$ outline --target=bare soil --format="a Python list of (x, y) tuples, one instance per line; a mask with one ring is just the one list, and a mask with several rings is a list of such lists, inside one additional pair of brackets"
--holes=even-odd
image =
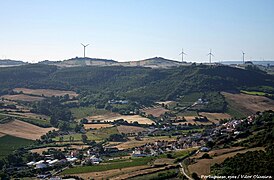
[(0, 124), (0, 133), (7, 134), (9, 135), (33, 140), (40, 139), (41, 136), (45, 134), (49, 131), (54, 129), (56, 128), (43, 128), (33, 125), (32, 124), (17, 120), (15, 120), (4, 124)]
[(103, 122), (112, 122), (119, 119), (123, 119), (128, 122), (131, 123), (135, 122), (136, 121), (140, 124), (150, 124), (154, 123), (153, 121), (147, 118), (139, 116), (140, 115), (122, 115), (115, 113), (106, 113), (108, 114), (92, 116), (87, 117), (88, 120), (91, 121), (93, 120)]
[(0, 97), (3, 98), (14, 101), (25, 101), (29, 102), (40, 101), (44, 99), (43, 97), (31, 96), (23, 94), (20, 94), (16, 95), (4, 95)]
[(124, 134), (135, 133), (143, 132), (147, 131), (147, 129), (140, 127), (133, 126), (129, 126), (121, 125), (122, 126), (117, 126), (117, 128), (120, 134), (121, 133), (126, 133)]
[(114, 126), (111, 124), (84, 124), (84, 128), (86, 129), (90, 129), (90, 128), (94, 129), (98, 129), (103, 128), (110, 127)]
[(150, 166), (144, 165), (146, 166), (127, 167), (129, 168), (115, 169), (106, 171), (98, 172), (83, 173), (79, 174), (73, 174), (80, 177), (84, 179), (93, 179), (98, 180), (107, 179), (111, 177), (119, 176), (120, 174), (124, 174), (139, 170), (145, 169), (149, 167)]
[(162, 107), (154, 107), (152, 108), (146, 108), (141, 110), (141, 111), (146, 113), (148, 115), (150, 114), (154, 116), (155, 117), (159, 117), (166, 112), (168, 112), (171, 110), (168, 110)]
[(30, 94), (42, 96), (43, 95), (47, 97), (56, 96), (63, 96), (67, 94), (68, 94), (70, 98), (78, 96), (78, 94), (76, 92), (72, 91), (66, 91), (50, 89), (36, 89), (20, 88), (14, 88), (16, 89), (12, 89), (16, 92), (21, 92), (21, 91), (25, 94)]
[(266, 97), (262, 96), (250, 95), (241, 93), (237, 94), (222, 92), (222, 93), (228, 101), (232, 102), (232, 104), (231, 105), (238, 109), (240, 109), (247, 113), (245, 114), (248, 115), (258, 112), (256, 111), (274, 110), (274, 100), (272, 100)]
[(166, 136), (162, 137), (156, 137), (144, 138), (140, 141), (136, 140), (133, 138), (129, 138), (129, 141), (121, 143), (119, 143), (119, 144), (114, 147), (116, 147), (120, 150), (126, 149), (130, 149), (132, 148), (141, 146), (146, 144), (147, 143), (154, 143), (154, 142), (159, 140), (163, 141), (161, 140), (168, 141), (172, 141), (177, 140), (174, 137), (170, 138)]
[(218, 123), (220, 121), (218, 120), (224, 119), (228, 119), (232, 118), (229, 114), (223, 113), (212, 113), (204, 112), (200, 112), (199, 115), (206, 117), (207, 117), (208, 120), (214, 123)]
[(226, 158), (235, 156), (236, 154), (240, 153), (244, 153), (248, 151), (263, 150), (265, 149), (262, 147), (258, 147), (256, 148), (252, 148), (238, 151), (225, 154), (214, 157), (212, 158), (214, 159), (202, 159), (197, 161), (197, 163), (193, 164), (188, 166), (188, 168), (191, 174), (194, 172), (196, 172), (199, 176), (204, 175), (209, 175), (210, 173), (210, 167), (216, 163), (222, 163)]

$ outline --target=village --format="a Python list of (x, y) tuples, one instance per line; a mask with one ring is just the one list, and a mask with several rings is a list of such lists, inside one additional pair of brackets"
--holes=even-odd
[[(86, 166), (97, 166), (102, 163), (121, 159), (151, 157), (158, 157), (161, 155), (190, 149), (194, 150), (194, 154), (198, 154), (200, 152), (209, 152), (211, 149), (210, 144), (215, 143), (221, 137), (227, 136), (235, 137), (243, 132), (236, 129), (243, 123), (251, 124), (256, 116), (249, 116), (248, 118), (239, 120), (233, 119), (224, 121), (224, 123), (217, 124), (206, 129), (202, 132), (190, 133), (185, 135), (177, 136), (175, 140), (170, 141), (158, 140), (154, 142), (146, 143), (144, 145), (128, 149), (120, 150), (118, 148), (109, 146), (102, 146), (101, 148), (97, 146), (90, 147), (86, 147), (83, 149), (76, 149), (61, 151), (48, 149), (48, 152), (43, 152), (38, 159), (41, 159), (38, 161), (31, 161), (26, 163), (27, 169), (34, 169), (39, 170), (38, 178), (55, 177), (59, 177), (58, 175), (64, 170), (68, 168)], [(136, 134), (138, 140), (142, 142), (142, 138), (148, 136), (157, 131), (157, 128), (152, 125), (147, 133), (140, 134)], [(160, 130), (163, 131), (176, 131), (175, 126), (167, 127), (166, 126)], [(26, 167), (16, 167), (18, 170), (22, 169), (26, 170)], [(119, 156), (119, 154), (126, 154), (126, 156)]]

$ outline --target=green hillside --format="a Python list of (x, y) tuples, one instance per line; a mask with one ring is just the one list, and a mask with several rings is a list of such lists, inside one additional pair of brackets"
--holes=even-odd
[[(91, 104), (99, 100), (104, 102), (109, 99), (116, 98), (122, 98), (143, 103), (149, 103), (158, 100), (171, 100), (188, 93), (193, 92), (228, 91), (239, 91), (243, 89), (262, 89), (261, 87), (274, 87), (274, 76), (259, 72), (250, 70), (246, 70), (224, 66), (216, 66), (194, 65), (186, 67), (176, 67), (168, 69), (155, 69), (139, 67), (123, 67), (119, 66), (109, 67), (86, 67), (58, 68), (55, 66), (37, 64), (35, 65), (27, 65), (18, 67), (0, 68), (0, 89), (2, 94), (6, 93), (11, 89), (17, 87), (42, 88), (64, 89), (74, 90), (81, 94), (81, 97), (86, 97), (83, 101), (83, 103)], [(264, 90), (271, 94), (273, 93), (271, 88), (264, 88)]]

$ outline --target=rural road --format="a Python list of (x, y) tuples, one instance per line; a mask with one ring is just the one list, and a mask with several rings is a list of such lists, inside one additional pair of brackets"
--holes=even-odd
[(180, 166), (183, 174), (185, 176), (190, 180), (194, 180), (186, 174), (183, 166), (182, 163), (179, 163)]

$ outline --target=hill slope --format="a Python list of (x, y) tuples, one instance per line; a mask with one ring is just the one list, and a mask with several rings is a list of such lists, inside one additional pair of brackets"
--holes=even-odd
[(269, 93), (273, 93), (274, 81), (274, 76), (249, 70), (245, 70), (223, 66), (206, 66), (204, 65), (183, 67), (184, 66), (167, 69), (155, 69), (140, 67), (130, 67), (112, 66), (100, 67), (90, 66), (66, 68), (60, 68), (53, 66), (38, 64), (18, 67), (0, 68), (0, 78), (0, 93), (7, 93), (7, 90), (18, 87), (39, 88), (46, 88), (70, 90), (78, 91), (82, 97), (87, 95), (90, 102), (95, 99), (99, 99), (100, 94), (101, 99), (126, 98), (134, 101), (143, 102), (149, 102), (157, 100), (172, 100), (179, 96), (192, 92), (227, 91), (238, 91), (242, 89), (264, 87)]

